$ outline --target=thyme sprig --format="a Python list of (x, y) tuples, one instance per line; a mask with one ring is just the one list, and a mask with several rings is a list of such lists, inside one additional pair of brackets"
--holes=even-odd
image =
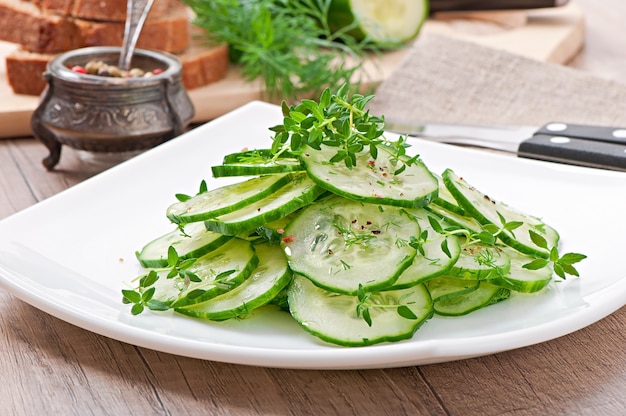
[(406, 295), (392, 302), (389, 302), (389, 297), (377, 293), (367, 292), (362, 285), (359, 285), (357, 293), (358, 303), (356, 307), (356, 314), (358, 318), (362, 318), (371, 328), (373, 322), (371, 315), (371, 310), (375, 308), (384, 309), (395, 309), (398, 315), (406, 319), (416, 320), (417, 316), (413, 312), (407, 305), (411, 303), (403, 303), (405, 299)]
[[(498, 211), (498, 215), (501, 225), (490, 224), (484, 225), (481, 231), (475, 233), (463, 228), (455, 226), (444, 228), (438, 220), (431, 216), (428, 217), (431, 227), (438, 233), (446, 235), (460, 235), (465, 237), (465, 245), (478, 244), (491, 247), (497, 247), (498, 243), (498, 236), (507, 231), (513, 234), (513, 231), (524, 224), (519, 221), (508, 221)], [(537, 270), (547, 266), (551, 265), (556, 275), (565, 280), (568, 275), (579, 276), (578, 270), (573, 266), (587, 257), (586, 255), (572, 252), (561, 255), (559, 253), (558, 247), (549, 247), (547, 241), (542, 235), (535, 231), (529, 229), (529, 235), (532, 242), (539, 247), (544, 249), (549, 252), (548, 258), (536, 258), (521, 267), (530, 270)], [(442, 243), (442, 250), (447, 253), (447, 243), (445, 239)], [(478, 260), (488, 262), (490, 258), (484, 257)]]
[(181, 283), (181, 291), (192, 282), (201, 282), (200, 277), (189, 268), (195, 263), (196, 259), (192, 258), (183, 259), (178, 254), (176, 250), (173, 246), (169, 246), (168, 251), (168, 266), (162, 269), (152, 269), (147, 273), (137, 277), (135, 280), (139, 280), (137, 287), (132, 289), (122, 289), (122, 302), (126, 304), (132, 304), (131, 311), (132, 315), (137, 315), (143, 312), (147, 308), (151, 310), (163, 311), (169, 309), (169, 305), (163, 302), (153, 298), (156, 291), (154, 285), (161, 277), (160, 273), (167, 272), (166, 277), (168, 279), (178, 278)]
[(376, 160), (380, 151), (386, 152), (395, 166), (394, 176), (400, 174), (409, 166), (417, 161), (419, 156), (408, 157), (407, 153), (408, 143), (403, 136), (394, 142), (384, 137), (384, 118), (371, 115), (365, 107), (375, 96), (356, 93), (350, 95), (348, 85), (344, 84), (333, 94), (328, 87), (323, 91), (318, 102), (311, 100), (302, 100), (298, 105), (290, 106), (284, 100), (282, 104), (283, 123), (269, 129), (274, 132), (272, 147), (275, 158), (288, 151), (297, 154), (301, 153), (306, 145), (319, 151), (322, 145), (338, 149), (328, 162), (332, 164), (342, 162), (349, 168), (357, 166), (357, 155), (367, 152), (372, 159)]

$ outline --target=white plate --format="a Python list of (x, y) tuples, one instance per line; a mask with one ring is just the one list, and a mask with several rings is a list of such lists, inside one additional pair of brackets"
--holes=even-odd
[(205, 323), (177, 315), (147, 312), (133, 317), (121, 302), (120, 289), (140, 272), (133, 253), (151, 239), (173, 228), (163, 213), (177, 193), (195, 194), (202, 178), (214, 186), (209, 167), (220, 162), (225, 153), (271, 145), (268, 127), (282, 121), (278, 106), (253, 102), (0, 222), (0, 284), (19, 298), (50, 314), (81, 327), (121, 341), (161, 351), (208, 360), (272, 367), (331, 369), (396, 367), (448, 361), (495, 353), (545, 341), (576, 331), (610, 314), (626, 304), (626, 280), (621, 249), (626, 229), (623, 210), (626, 205), (626, 174), (539, 162), (416, 140), (413, 148), (433, 171), (440, 172), (448, 166), (491, 197), (541, 217), (561, 232), (562, 250), (586, 253), (589, 257), (578, 266), (582, 278), (571, 278), (535, 295), (521, 295), (462, 318), (432, 318), (409, 341), (361, 348), (344, 348), (328, 345), (307, 334), (286, 313), (268, 312), (243, 321)]

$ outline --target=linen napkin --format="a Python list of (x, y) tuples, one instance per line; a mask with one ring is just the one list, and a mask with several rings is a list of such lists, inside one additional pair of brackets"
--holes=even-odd
[(535, 60), (463, 40), (437, 34), (424, 34), (412, 45), (404, 58), (386, 80), (379, 85), (369, 106), (372, 114), (403, 119), (413, 119), (423, 121), (474, 124), (518, 125), (538, 126), (554, 121), (583, 124), (626, 126), (626, 85), (617, 82), (596, 77), (582, 71), (559, 65)]

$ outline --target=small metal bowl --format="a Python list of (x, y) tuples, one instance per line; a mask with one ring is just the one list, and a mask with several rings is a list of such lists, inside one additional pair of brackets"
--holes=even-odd
[(50, 62), (44, 75), (48, 84), (41, 96), (41, 100), (31, 119), (31, 126), (34, 136), (46, 145), (50, 153), (42, 162), (49, 171), (59, 163), (62, 144), (81, 151), (111, 154), (132, 154), (158, 145), (184, 132), (194, 115), (194, 107), (185, 90), (181, 78), (182, 66), (179, 60), (171, 54), (138, 49), (134, 53), (131, 67), (140, 68), (147, 72), (158, 68), (164, 71), (149, 77), (119, 78), (83, 74), (70, 70), (75, 65), (83, 66), (90, 61), (102, 61), (110, 65), (116, 65), (121, 51), (120, 47), (90, 47), (71, 51), (60, 55)]

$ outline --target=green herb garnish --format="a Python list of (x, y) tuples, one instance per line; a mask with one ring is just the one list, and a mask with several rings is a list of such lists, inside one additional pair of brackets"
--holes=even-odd
[(331, 30), (328, 23), (328, 12), (331, 0), (184, 0), (195, 13), (194, 24), (206, 30), (209, 40), (220, 43), (225, 42), (229, 45), (231, 61), (241, 65), (242, 76), (249, 82), (259, 78), (263, 83), (269, 99), (288, 99), (293, 101), (303, 96), (316, 96), (326, 87), (338, 86), (344, 83), (360, 84), (357, 72), (362, 66), (366, 53), (374, 48), (370, 41), (356, 41), (348, 32), (356, 27), (352, 25), (340, 30)]

